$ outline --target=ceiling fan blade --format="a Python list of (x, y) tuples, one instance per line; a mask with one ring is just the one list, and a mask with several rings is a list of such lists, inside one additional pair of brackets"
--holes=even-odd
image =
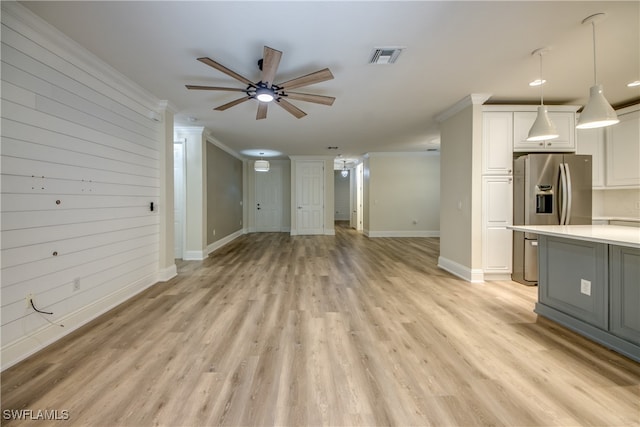
[(329, 69), (325, 67), (325, 69), (303, 76), (296, 78), (277, 85), (283, 89), (291, 89), (313, 84), (333, 79), (334, 77)]
[(201, 58), (197, 58), (197, 60), (218, 70), (246, 84), (251, 86), (255, 86), (253, 82), (248, 79), (229, 69), (215, 61), (207, 57), (203, 57)]
[(287, 99), (291, 99), (303, 101), (315, 103), (331, 106), (336, 99), (333, 97), (318, 95), (302, 93), (292, 92), (286, 92)]
[(221, 91), (230, 91), (245, 92), (245, 89), (235, 88), (222, 87), (210, 86), (188, 85), (185, 85), (187, 89), (194, 90), (200, 90)]
[(305, 116), (307, 114), (292, 104), (282, 98), (280, 98), (276, 103), (293, 115), (297, 118), (299, 119)]
[(269, 87), (271, 87), (274, 81), (275, 75), (277, 71), (280, 61), (282, 54), (282, 52), (271, 48), (264, 45), (263, 61), (262, 66), (262, 76), (261, 81)]
[(234, 106), (246, 101), (252, 98), (251, 96), (247, 96), (235, 100), (228, 103), (215, 108), (214, 109), (214, 110), (219, 111), (223, 111)]
[(256, 118), (256, 120), (266, 119), (267, 115), (268, 104), (263, 102), (258, 102), (258, 108)]

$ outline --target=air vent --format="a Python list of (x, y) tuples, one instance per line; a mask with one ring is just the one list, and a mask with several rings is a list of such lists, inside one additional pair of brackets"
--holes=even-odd
[(395, 63), (403, 48), (395, 47), (383, 47), (381, 48), (375, 48), (372, 53), (369, 62), (371, 64), (391, 64)]

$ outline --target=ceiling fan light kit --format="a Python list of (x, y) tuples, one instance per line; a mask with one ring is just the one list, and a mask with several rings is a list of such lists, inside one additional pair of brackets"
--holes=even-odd
[(264, 45), (263, 58), (258, 61), (258, 66), (261, 71), (261, 80), (256, 83), (207, 57), (198, 58), (199, 61), (247, 85), (245, 89), (213, 86), (186, 85), (187, 89), (195, 90), (226, 91), (244, 92), (245, 96), (215, 108), (216, 111), (222, 111), (252, 99), (259, 101), (256, 120), (266, 119), (268, 103), (274, 102), (295, 117), (300, 119), (307, 114), (289, 102), (286, 98), (296, 100), (331, 106), (335, 100), (335, 97), (295, 92), (289, 92), (289, 90), (333, 79), (331, 71), (327, 68), (278, 84), (273, 84), (282, 54), (282, 52)]
[(542, 77), (542, 56), (549, 51), (547, 48), (541, 48), (532, 52), (532, 55), (538, 55), (540, 58), (540, 75), (538, 81), (540, 81), (539, 87), (540, 87), (541, 104), (538, 108), (537, 116), (528, 134), (527, 141), (542, 141), (554, 139), (560, 137), (557, 129), (551, 120), (548, 115), (548, 108), (544, 105), (543, 98), (543, 82), (546, 82)]
[(617, 115), (604, 96), (602, 85), (597, 83), (596, 60), (596, 39), (595, 26), (596, 22), (601, 20), (605, 17), (605, 13), (597, 13), (586, 18), (581, 23), (592, 25), (593, 43), (594, 73), (594, 84), (590, 89), (590, 96), (588, 102), (583, 109), (580, 115), (576, 128), (581, 129), (587, 129), (596, 128), (614, 125), (619, 122)]

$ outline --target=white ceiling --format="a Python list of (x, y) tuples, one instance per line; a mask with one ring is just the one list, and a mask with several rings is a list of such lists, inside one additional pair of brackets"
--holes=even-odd
[[(543, 58), (545, 103), (583, 105), (593, 82), (592, 26), (580, 23), (586, 16), (603, 11), (607, 17), (596, 25), (598, 81), (603, 84), (607, 99), (616, 106), (640, 100), (640, 88), (627, 88), (626, 83), (640, 79), (640, 1), (586, 1), (513, 2), (401, 1), (308, 2), (186, 1), (69, 1), (27, 1), (27, 7), (159, 99), (167, 100), (177, 108), (176, 125), (206, 126), (217, 140), (241, 154), (254, 150), (291, 155), (341, 155), (348, 159), (368, 152), (423, 151), (439, 144), (438, 124), (434, 117), (471, 93), (493, 94), (488, 103), (539, 103), (539, 89), (527, 85), (539, 76), (539, 59), (530, 52), (541, 47), (552, 48)], [(332, 107), (304, 102), (290, 101), (309, 114), (300, 120), (272, 104), (266, 120), (255, 121), (257, 101), (252, 100), (221, 112), (212, 109), (239, 97), (239, 93), (186, 90), (185, 84), (225, 86), (243, 88), (243, 84), (195, 60), (199, 57), (209, 57), (255, 82), (261, 78), (257, 67), (264, 45), (283, 51), (276, 83), (329, 67), (336, 79), (301, 88), (296, 91), (337, 97)], [(395, 65), (368, 65), (373, 47), (400, 46), (405, 48)], [(198, 119), (193, 123), (187, 121), (188, 116)]]

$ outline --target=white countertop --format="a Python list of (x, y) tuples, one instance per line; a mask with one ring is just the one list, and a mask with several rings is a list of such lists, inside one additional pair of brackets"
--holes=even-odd
[(640, 248), (640, 227), (635, 227), (608, 225), (540, 225), (536, 226), (532, 225), (524, 226), (512, 226), (506, 227), (512, 230), (552, 236), (569, 238), (574, 239), (629, 247)]

